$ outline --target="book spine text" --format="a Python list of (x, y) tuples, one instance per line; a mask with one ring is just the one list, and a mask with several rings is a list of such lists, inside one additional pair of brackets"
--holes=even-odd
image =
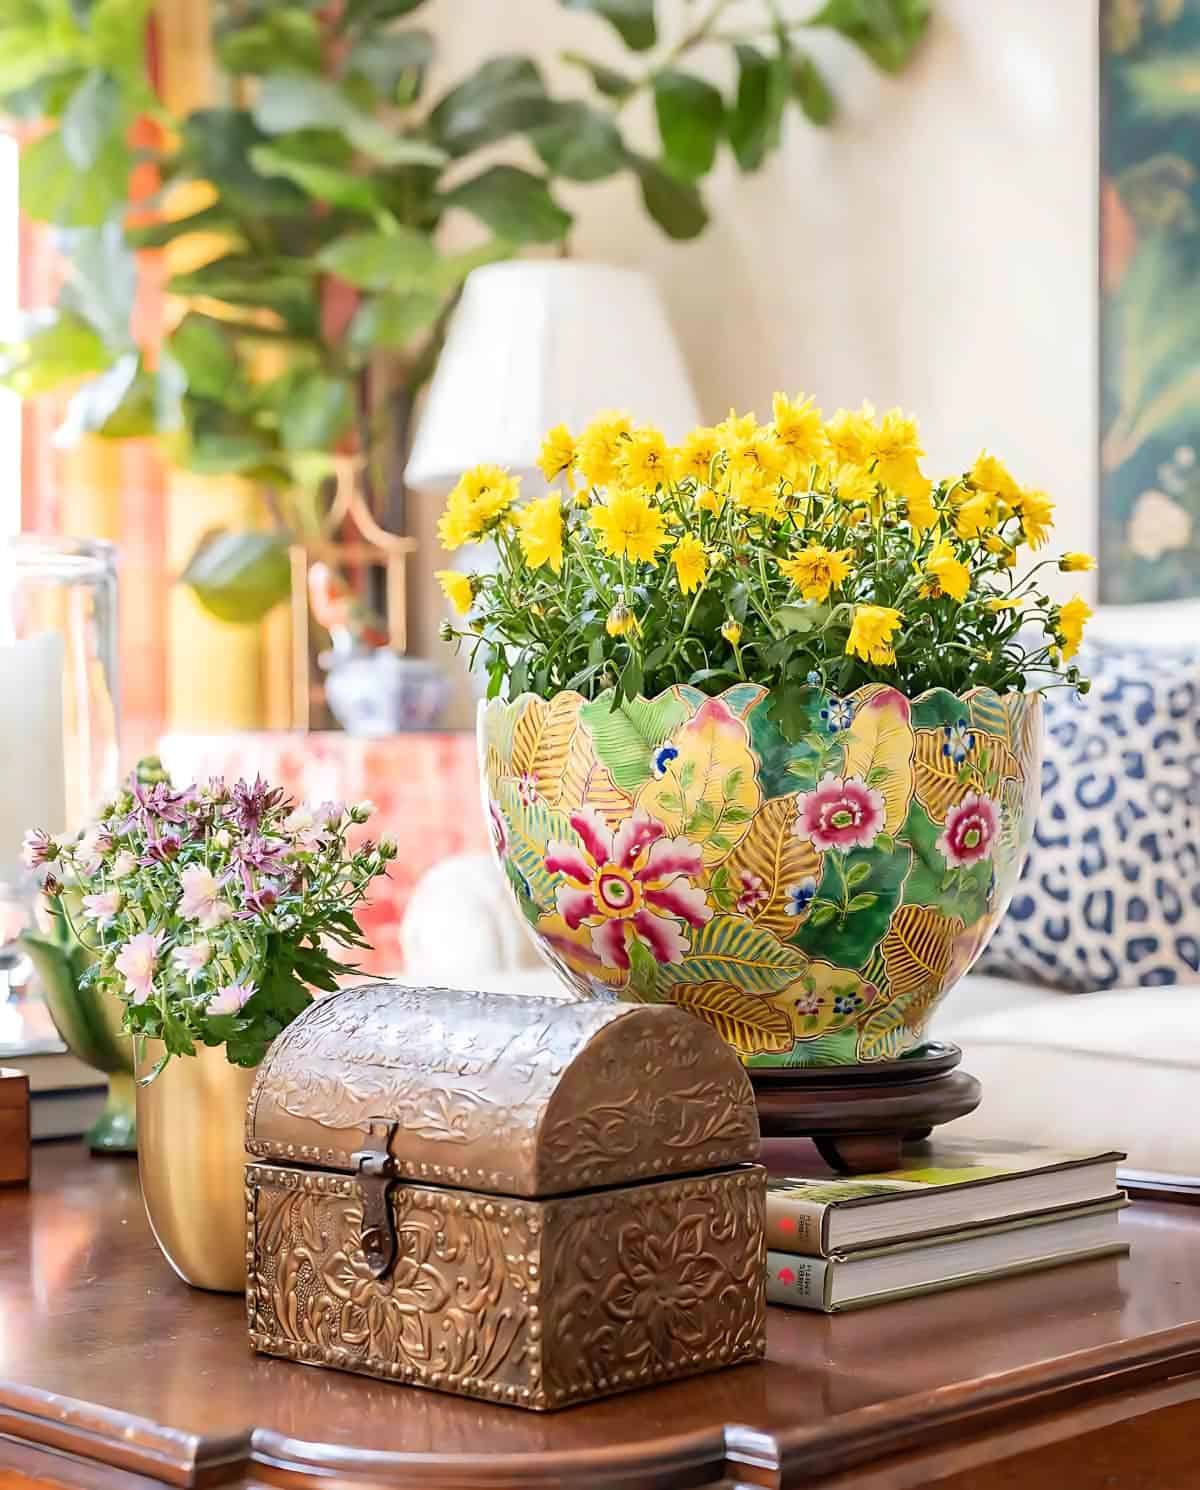
[(826, 1279), (830, 1264), (825, 1260), (797, 1256), (793, 1254), (768, 1251), (766, 1295), (767, 1303), (795, 1307), (823, 1310), (828, 1308), (826, 1297)]

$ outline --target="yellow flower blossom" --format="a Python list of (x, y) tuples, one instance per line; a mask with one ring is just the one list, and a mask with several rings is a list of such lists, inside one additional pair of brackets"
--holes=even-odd
[(985, 600), (986, 607), (993, 612), (1001, 612), (1016, 609), (1021, 605), (1021, 598), (1014, 596), (1004, 596), (1000, 597), (990, 597)]
[(983, 449), (977, 457), (970, 470), (968, 479), (975, 490), (990, 492), (1011, 503), (1019, 491), (1017, 484), (1003, 463)]
[(781, 393), (775, 393), (773, 400), (773, 430), (775, 439), (787, 453), (787, 467), (785, 473), (794, 483), (807, 485), (809, 472), (813, 466), (821, 464), (828, 454), (821, 411), (814, 404), (812, 399), (798, 395), (794, 401)]
[(821, 545), (811, 545), (787, 559), (779, 561), (779, 569), (800, 591), (805, 600), (821, 602), (828, 598), (832, 588), (842, 583), (849, 574), (853, 550), (832, 551)]
[(916, 421), (895, 408), (885, 414), (871, 439), (870, 454), (875, 459), (875, 473), (885, 486), (907, 496), (908, 487), (919, 488), (924, 479), (917, 464), (923, 452)]
[(610, 611), (606, 619), (606, 632), (613, 637), (618, 637), (630, 634), (637, 634), (640, 629), (640, 625), (635, 614), (623, 603), (617, 603)]
[(690, 477), (701, 483), (708, 483), (714, 460), (722, 447), (716, 429), (711, 427), (700, 427), (690, 432), (680, 447), (674, 451), (672, 461), (672, 475), (674, 480), (680, 481)]
[(533, 569), (546, 564), (557, 574), (561, 572), (563, 559), (563, 525), (559, 492), (552, 492), (545, 497), (529, 502), (514, 515), (518, 540), (527, 564)]
[(932, 498), (932, 484), (924, 478), (918, 483), (912, 483), (905, 497), (906, 512), (910, 525), (917, 534), (922, 534), (935, 526), (938, 521), (938, 513)]
[(859, 413), (840, 409), (825, 425), (825, 440), (831, 452), (835, 464), (864, 465), (870, 460), (875, 433), (874, 410), (869, 404), (864, 403)]
[(605, 502), (597, 504), (591, 511), (589, 522), (599, 538), (601, 547), (614, 557), (625, 557), (653, 564), (657, 562), (657, 550), (668, 541), (663, 514), (641, 492), (622, 489), (610, 492)]
[(738, 415), (735, 410), (731, 409), (726, 419), (716, 426), (716, 433), (723, 449), (751, 438), (759, 431), (757, 416), (753, 413)]
[(634, 430), (628, 440), (622, 441), (617, 461), (619, 478), (624, 485), (633, 488), (644, 488), (652, 492), (669, 477), (671, 462), (668, 448), (662, 432), (650, 426)]
[(1096, 568), (1096, 559), (1087, 553), (1071, 551), (1063, 554), (1059, 561), (1059, 569), (1063, 572), (1090, 572)]
[(500, 467), (492, 464), (482, 464), (466, 472), (449, 495), (445, 511), (439, 521), (439, 537), (444, 549), (453, 550), (480, 536), (489, 523), (506, 511), (516, 499), (519, 491), (519, 480)]
[(720, 513), (724, 505), (725, 499), (723, 494), (709, 487), (704, 486), (698, 490), (695, 497), (695, 504), (698, 509), (716, 514)]
[(971, 496), (955, 510), (955, 529), (960, 538), (982, 537), (994, 526), (996, 518), (995, 498), (991, 493), (984, 491)]
[(895, 664), (894, 639), (901, 627), (902, 621), (900, 612), (894, 608), (872, 605), (857, 605), (854, 610), (851, 627), (845, 649), (846, 654), (855, 656), (876, 666), (886, 666)]
[(721, 630), (721, 635), (731, 646), (736, 648), (740, 643), (743, 633), (742, 625), (736, 620), (728, 617), (722, 625)]
[(680, 591), (685, 595), (691, 594), (703, 583), (708, 569), (708, 556), (703, 544), (694, 536), (689, 534), (679, 539), (671, 553), (671, 559), (675, 567)]
[(833, 478), (833, 484), (837, 501), (848, 506), (862, 505), (874, 509), (878, 484), (876, 477), (862, 466), (851, 464), (843, 464), (837, 468)]
[(935, 580), (942, 591), (953, 599), (961, 603), (965, 598), (970, 587), (970, 572), (967, 566), (959, 560), (949, 539), (943, 537), (934, 547), (925, 561), (925, 573)]
[(455, 570), (439, 570), (434, 572), (444, 594), (459, 615), (465, 615), (470, 611), (474, 597), (474, 588), (471, 578), (467, 575)]
[(1060, 607), (1057, 613), (1057, 629), (1066, 640), (1062, 651), (1063, 660), (1069, 660), (1078, 652), (1085, 626), (1093, 613), (1090, 607), (1077, 593), (1073, 598)]
[(1053, 526), (1054, 504), (1045, 492), (1032, 489), (1021, 489), (1011, 500), (1011, 504), (1020, 517), (1024, 539), (1035, 550), (1041, 548), (1047, 541)]
[(983, 545), (986, 551), (994, 555), (1006, 554), (1010, 547), (999, 535), (992, 533), (984, 536)]
[(607, 412), (599, 416), (589, 424), (580, 437), (577, 446), (577, 464), (589, 486), (606, 487), (617, 479), (619, 460), (623, 445), (631, 433), (629, 417), (623, 413)]
[(548, 483), (553, 483), (559, 476), (566, 475), (568, 490), (572, 490), (574, 485), (572, 469), (576, 459), (576, 442), (565, 425), (560, 423), (545, 436), (537, 463), (539, 469)]

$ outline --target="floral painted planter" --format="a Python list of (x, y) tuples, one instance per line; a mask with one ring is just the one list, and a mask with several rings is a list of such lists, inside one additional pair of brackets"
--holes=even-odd
[(523, 915), (548, 959), (579, 992), (647, 1001), (672, 1000), (715, 1026), (750, 1066), (830, 1065), (889, 1060), (922, 1046), (932, 1009), (981, 953), (1013, 893), (1032, 829), (1039, 791), (1041, 709), (1038, 695), (930, 691), (911, 701), (894, 689), (872, 684), (842, 699), (814, 687), (800, 742), (790, 744), (775, 725), (765, 689), (743, 683), (712, 699), (682, 684), (613, 711), (610, 695), (590, 702), (573, 693), (490, 702), (480, 710), (479, 745), (496, 854)]

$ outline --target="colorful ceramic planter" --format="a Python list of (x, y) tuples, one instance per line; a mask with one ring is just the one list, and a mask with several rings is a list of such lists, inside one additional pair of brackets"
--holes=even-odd
[(892, 688), (872, 684), (844, 698), (813, 688), (802, 738), (790, 744), (772, 718), (766, 689), (743, 683), (713, 698), (681, 685), (612, 710), (610, 695), (589, 702), (573, 692), (481, 705), (478, 739), (494, 845), (507, 881), (543, 953), (573, 987), (584, 994), (678, 1003), (715, 1026), (750, 1066), (832, 1065), (889, 1060), (922, 1046), (934, 1006), (978, 957), (1012, 896), (1032, 828), (1039, 791), (1041, 710), (1039, 696), (975, 690), (960, 698), (938, 689), (911, 700)]

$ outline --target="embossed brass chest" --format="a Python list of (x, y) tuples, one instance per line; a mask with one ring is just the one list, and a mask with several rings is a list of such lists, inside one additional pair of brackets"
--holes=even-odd
[(713, 1029), (673, 1006), (585, 1003), (372, 984), (315, 1003), (276, 1040), (259, 1072), (247, 1112), (248, 1321), (252, 1346), (268, 1354), (535, 1409), (548, 1409), (760, 1357), (764, 1350), (764, 1171), (757, 1166), (758, 1125), (751, 1087), (738, 1059)]

